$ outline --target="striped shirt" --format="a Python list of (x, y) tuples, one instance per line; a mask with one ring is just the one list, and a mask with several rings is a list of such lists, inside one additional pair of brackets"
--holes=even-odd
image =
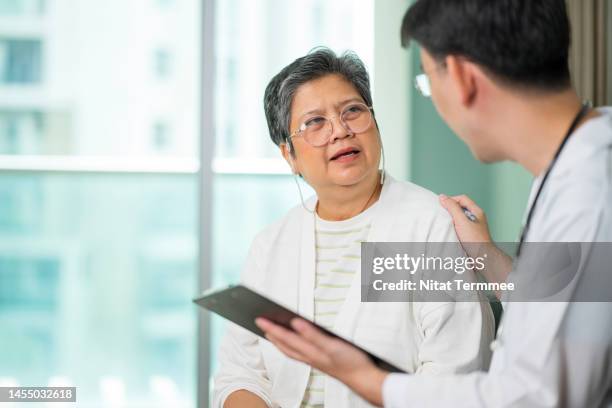
[[(323, 220), (316, 215), (315, 228), (316, 262), (314, 298), (314, 322), (330, 330), (335, 324), (336, 318), (344, 304), (349, 289), (354, 279), (360, 279), (360, 259), (361, 243), (367, 240), (370, 228), (372, 210), (375, 205), (358, 215), (348, 220), (333, 222)], [(325, 375), (316, 369), (312, 369), (301, 407), (324, 407), (324, 395)]]

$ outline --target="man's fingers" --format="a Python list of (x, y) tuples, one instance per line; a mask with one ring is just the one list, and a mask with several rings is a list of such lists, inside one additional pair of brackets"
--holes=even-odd
[(466, 195), (457, 195), (457, 196), (450, 197), (457, 202), (461, 206), (468, 209), (470, 211), (477, 216), (480, 217), (484, 214), (482, 210), (471, 198)]
[(266, 334), (271, 336), (279, 341), (287, 348), (291, 349), (310, 361), (315, 361), (322, 352), (314, 345), (307, 340), (303, 338), (298, 334), (279, 325), (273, 323), (266, 319), (258, 318), (255, 322)]
[(455, 221), (464, 219), (466, 217), (460, 204), (454, 199), (450, 197), (444, 195), (440, 195), (440, 202), (443, 207), (449, 212), (451, 216)]
[[(255, 319), (255, 323), (262, 331), (267, 332), (273, 331), (276, 332), (277, 330), (277, 325), (266, 319), (261, 317), (259, 317)], [(279, 326), (278, 326), (281, 329), (285, 329)]]
[(286, 345), (281, 338), (276, 337), (270, 334), (266, 334), (266, 338), (278, 348), (282, 353), (291, 358), (305, 363), (311, 363), (302, 354)]
[(334, 341), (331, 338), (323, 333), (318, 329), (308, 322), (302, 319), (294, 318), (291, 322), (292, 327), (304, 338), (317, 347), (324, 350), (329, 349), (330, 341)]

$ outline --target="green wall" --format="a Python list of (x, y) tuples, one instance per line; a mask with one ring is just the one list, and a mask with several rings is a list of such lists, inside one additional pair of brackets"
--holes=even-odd
[[(450, 195), (467, 194), (486, 211), (494, 239), (498, 241), (515, 241), (518, 236), (532, 178), (527, 172), (514, 163), (506, 163), (491, 165), (482, 164), (475, 160), (467, 147), (454, 134), (440, 118), (431, 100), (422, 96), (412, 85), (409, 89), (410, 96), (409, 113), (411, 120), (409, 124), (410, 138), (410, 177), (412, 181), (435, 192)], [(412, 73), (420, 73), (420, 60), (418, 50), (413, 46), (410, 51)]]

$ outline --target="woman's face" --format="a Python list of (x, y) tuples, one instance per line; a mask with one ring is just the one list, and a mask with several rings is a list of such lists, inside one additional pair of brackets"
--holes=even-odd
[(315, 190), (337, 186), (352, 186), (371, 179), (378, 170), (381, 149), (378, 132), (373, 117), (368, 128), (355, 134), (345, 129), (340, 120), (340, 114), (346, 108), (357, 103), (366, 104), (354, 86), (340, 75), (330, 74), (302, 85), (296, 90), (291, 107), (290, 133), (294, 133), (304, 123), (319, 117), (331, 118), (333, 131), (328, 143), (320, 147), (314, 147), (304, 140), (303, 134), (299, 133), (292, 138), (296, 157), (290, 157), (285, 145), (281, 146), (284, 155), (296, 172), (301, 174), (304, 178)]

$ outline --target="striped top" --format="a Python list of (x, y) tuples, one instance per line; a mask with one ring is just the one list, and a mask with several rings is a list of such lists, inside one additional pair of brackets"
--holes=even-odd
[[(354, 279), (360, 279), (360, 266), (361, 242), (366, 241), (370, 230), (372, 210), (374, 205), (355, 217), (347, 220), (334, 222), (323, 220), (316, 215), (315, 228), (316, 262), (314, 297), (314, 322), (330, 330), (335, 325), (336, 317), (343, 306), (349, 289)], [(316, 369), (312, 369), (301, 407), (324, 407), (324, 395), (325, 375)]]

